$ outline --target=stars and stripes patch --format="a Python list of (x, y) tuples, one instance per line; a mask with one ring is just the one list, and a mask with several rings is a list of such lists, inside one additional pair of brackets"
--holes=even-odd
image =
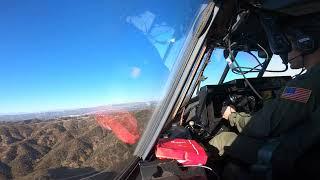
[(291, 87), (286, 87), (284, 90), (283, 94), (282, 92), (281, 98), (291, 100), (300, 102), (305, 103), (307, 103), (310, 97), (312, 91), (308, 89), (303, 88)]

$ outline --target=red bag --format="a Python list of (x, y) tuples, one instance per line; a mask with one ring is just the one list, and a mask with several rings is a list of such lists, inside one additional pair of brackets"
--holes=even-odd
[(187, 139), (182, 139), (176, 138), (178, 139), (160, 139), (156, 147), (156, 157), (160, 159), (174, 159), (178, 161), (180, 163), (184, 165), (205, 165), (207, 160), (207, 155), (205, 151), (202, 146), (199, 145), (196, 141)]

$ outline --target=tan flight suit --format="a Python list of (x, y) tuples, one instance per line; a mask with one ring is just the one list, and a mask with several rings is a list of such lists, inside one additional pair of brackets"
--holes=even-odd
[[(240, 134), (238, 135), (232, 132), (224, 132), (214, 137), (209, 143), (218, 149), (220, 155), (225, 153), (231, 156), (239, 159), (250, 164), (256, 163), (258, 150), (271, 139), (282, 139), (280, 145), (274, 153), (273, 156), (278, 153), (283, 158), (294, 161), (300, 155), (308, 148), (315, 143), (319, 142), (320, 130), (320, 126), (315, 126), (314, 124), (320, 124), (320, 112), (319, 108), (320, 100), (320, 65), (317, 65), (309, 70), (308, 72), (288, 82), (284, 88), (280, 92), (277, 98), (265, 102), (264, 107), (252, 116), (244, 113), (232, 113), (229, 117), (230, 124), (237, 127)], [(293, 88), (298, 88), (302, 89), (303, 93), (290, 99), (283, 97), (286, 87)], [(315, 134), (309, 133), (314, 132)]]

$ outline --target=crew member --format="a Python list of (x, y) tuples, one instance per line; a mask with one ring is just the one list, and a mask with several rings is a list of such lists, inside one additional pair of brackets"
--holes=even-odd
[(296, 29), (298, 33), (291, 34), (291, 31), (287, 33), (292, 45), (292, 51), (288, 53), (288, 57), (291, 69), (296, 69), (305, 68), (307, 72), (288, 82), (279, 95), (274, 99), (265, 102), (264, 107), (255, 114), (251, 115), (242, 112), (238, 112), (231, 106), (225, 107), (222, 112), (223, 118), (229, 121), (232, 126), (236, 126), (240, 133), (226, 132), (221, 133), (213, 138), (209, 143), (218, 149), (220, 155), (227, 154), (250, 164), (257, 163), (259, 150), (269, 144), (274, 144), (270, 147), (272, 155), (272, 164), (276, 164), (276, 166), (286, 165), (288, 171), (294, 163), (294, 161), (313, 145), (319, 142), (319, 137), (320, 133), (316, 134), (309, 133), (316, 130), (311, 128), (320, 128), (309, 126), (320, 113), (316, 113), (320, 103), (320, 85), (319, 81), (320, 73), (320, 50), (318, 47), (320, 24), (320, 17), (313, 17), (306, 23), (304, 18), (302, 25), (296, 20), (295, 25), (291, 25), (292, 29)]

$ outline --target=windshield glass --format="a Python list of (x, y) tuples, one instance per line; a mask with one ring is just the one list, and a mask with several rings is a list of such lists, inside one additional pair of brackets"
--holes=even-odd
[[(246, 52), (240, 52), (242, 51), (238, 52), (236, 56), (236, 60), (238, 64), (241, 69), (245, 74), (245, 77), (248, 78), (257, 77), (258, 73), (259, 72), (254, 72), (246, 73), (244, 72), (249, 70), (249, 69), (257, 66), (258, 69), (261, 69), (261, 66), (259, 66), (259, 60), (261, 64), (264, 60), (259, 58), (258, 57), (258, 61), (251, 55)], [(242, 76), (241, 72), (236, 72), (229, 69), (228, 73), (224, 81), (225, 82), (227, 82), (236, 79), (243, 79), (243, 74)], [(257, 53), (255, 52), (251, 52), (251, 53), (257, 57)], [(237, 66), (234, 62), (232, 66), (237, 67)]]
[(98, 175), (106, 179), (113, 177), (126, 166), (133, 157), (133, 152), (154, 110), (166, 92), (166, 84), (169, 84), (170, 76), (177, 70), (181, 55), (190, 40), (190, 32), (198, 14), (205, 6), (203, 1), (148, 1), (144, 0), (130, 1), (34, 1), (21, 2), (9, 1), (3, 4), (0, 13), (0, 56), (1, 60), (0, 73), (0, 122), (0, 149), (1, 165), (5, 170), (1, 171), (3, 178), (52, 179), (71, 178), (78, 179)]
[[(272, 59), (271, 59), (269, 64), (267, 70), (271, 70), (276, 71), (285, 69), (285, 65), (283, 65), (282, 60), (279, 55), (273, 55)], [(263, 76), (265, 77), (272, 76), (290, 76), (292, 77), (300, 73), (301, 71), (301, 69), (297, 69), (295, 70), (290, 68), (290, 64), (285, 72), (265, 72)]]
[[(218, 84), (221, 77), (227, 65), (227, 61), (224, 57), (224, 52), (223, 54), (224, 49), (218, 48), (216, 48), (213, 52), (211, 56), (210, 61), (203, 74), (204, 77), (202, 78), (203, 82), (201, 83), (201, 87), (207, 85), (213, 85)], [(252, 68), (253, 67), (257, 66), (258, 64), (257, 60), (251, 55), (245, 52), (238, 52), (236, 56), (236, 59), (239, 65), (243, 71), (248, 71), (248, 67)], [(241, 79), (244, 77), (240, 74), (242, 73), (233, 72), (230, 68), (225, 79), (224, 78), (224, 82), (227, 82), (231, 80), (237, 79)], [(245, 74), (246, 78), (255, 77), (257, 77), (258, 73), (256, 72), (251, 72), (253, 73), (249, 73)], [(257, 59), (262, 63), (264, 60), (260, 58)], [(257, 56), (257, 52), (252, 52), (253, 55)], [(236, 63), (233, 63), (233, 66), (236, 67)], [(258, 67), (259, 69), (262, 67)]]
[[(227, 65), (227, 61), (224, 57), (223, 50), (225, 49), (215, 48), (211, 56), (210, 61), (205, 70), (203, 74), (202, 81), (200, 87), (207, 85), (214, 85), (218, 84), (221, 77)], [(263, 75), (264, 77), (277, 76), (290, 76), (292, 77), (300, 73), (302, 69), (292, 70), (289, 65), (288, 68), (285, 72), (267, 72), (270, 71), (281, 71), (285, 69), (285, 65), (283, 65), (281, 58), (277, 55), (273, 55), (268, 66), (266, 71)], [(236, 58), (237, 62), (244, 72), (250, 70), (247, 68), (253, 68), (257, 66), (257, 70), (261, 69), (257, 60), (259, 60), (262, 64), (264, 61), (264, 59), (258, 57), (257, 52), (251, 52), (254, 56), (251, 55), (246, 52), (238, 52)], [(229, 70), (225, 79), (224, 82), (227, 82), (236, 79), (243, 79), (242, 73), (236, 73), (229, 69)], [(251, 72), (245, 74), (246, 78), (258, 77), (258, 72)], [(233, 62), (233, 66), (236, 67), (236, 66)], [(254, 58), (255, 55), (257, 59)]]
[(204, 72), (203, 71), (203, 76), (201, 84), (201, 87), (207, 85), (218, 84), (225, 67), (226, 67), (227, 63), (224, 57), (223, 53), (223, 49), (217, 48), (213, 50), (210, 60)]

